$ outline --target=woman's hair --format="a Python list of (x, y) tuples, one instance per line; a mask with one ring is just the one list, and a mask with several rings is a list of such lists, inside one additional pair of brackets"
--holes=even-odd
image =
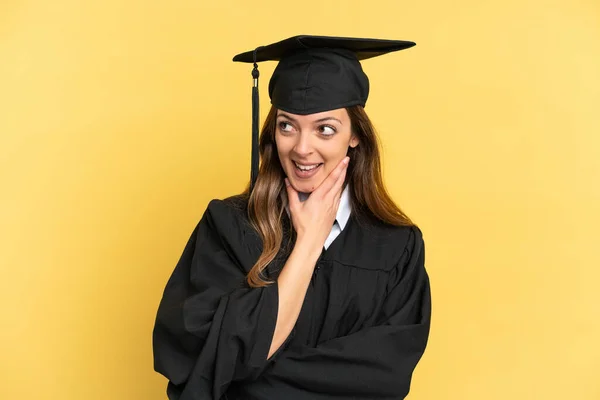
[[(248, 217), (253, 228), (258, 232), (263, 244), (262, 253), (248, 274), (247, 281), (251, 287), (264, 287), (274, 282), (261, 278), (262, 272), (277, 255), (282, 244), (283, 232), (282, 220), (285, 207), (281, 198), (281, 192), (286, 190), (284, 182), (285, 174), (279, 159), (275, 140), (277, 109), (272, 106), (267, 116), (259, 138), (259, 149), (261, 162), (256, 183), (248, 199)], [(352, 133), (357, 136), (359, 143), (355, 148), (349, 147), (347, 152), (350, 159), (344, 185), (350, 184), (350, 201), (352, 212), (360, 216), (367, 216), (395, 226), (410, 226), (414, 225), (389, 196), (383, 182), (381, 170), (379, 143), (375, 130), (363, 107), (358, 105), (346, 108), (350, 118)], [(248, 196), (250, 185), (249, 183), (242, 195)]]

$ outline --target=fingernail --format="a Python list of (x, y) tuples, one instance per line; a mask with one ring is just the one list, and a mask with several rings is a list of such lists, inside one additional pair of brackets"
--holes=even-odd
[(285, 180), (286, 187), (287, 186), (291, 185), (290, 184), (288, 178), (283, 179)]
[(345, 159), (343, 161), (344, 164), (348, 164), (349, 162), (349, 157), (345, 157)]

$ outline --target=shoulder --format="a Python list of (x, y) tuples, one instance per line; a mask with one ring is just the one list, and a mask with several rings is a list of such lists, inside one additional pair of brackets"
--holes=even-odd
[(389, 269), (399, 261), (407, 257), (409, 258), (423, 251), (424, 245), (423, 233), (418, 225), (393, 225), (373, 218), (363, 217), (358, 222), (360, 232), (360, 241), (366, 249), (376, 249), (377, 257), (387, 261), (385, 269)]
[(247, 199), (242, 195), (236, 195), (221, 199), (213, 199), (209, 202), (202, 218), (213, 239), (228, 256), (232, 260), (245, 271), (249, 271), (260, 253), (256, 254), (258, 248), (260, 250), (260, 243), (247, 217)]
[(360, 228), (374, 235), (379, 240), (384, 239), (394, 241), (398, 246), (401, 242), (407, 244), (412, 241), (423, 241), (423, 234), (419, 226), (415, 224), (409, 225), (394, 225), (380, 220), (371, 215), (364, 213), (356, 214), (356, 219)]
[(205, 213), (215, 222), (223, 220), (232, 220), (246, 219), (247, 213), (247, 208), (248, 200), (246, 195), (241, 194), (239, 195), (235, 195), (221, 199), (217, 199), (217, 198), (210, 200), (206, 209)]
[(244, 236), (249, 232), (253, 232), (254, 230), (251, 225), (248, 216), (248, 196), (243, 194), (239, 194), (220, 199), (212, 199), (208, 204), (203, 218), (206, 218), (213, 229), (220, 233), (221, 236), (229, 236), (237, 239), (241, 239), (240, 235)]
[(421, 229), (417, 225), (397, 226), (388, 225), (384, 228), (389, 232), (386, 241), (391, 248), (390, 259), (394, 261), (388, 265), (392, 277), (402, 278), (424, 268), (425, 251), (423, 235)]
[(423, 233), (417, 225), (412, 225), (408, 226), (389, 226), (388, 228), (390, 232), (390, 240), (396, 243), (397, 249), (396, 256), (400, 258), (405, 257), (411, 257), (414, 255), (422, 252), (424, 245)]

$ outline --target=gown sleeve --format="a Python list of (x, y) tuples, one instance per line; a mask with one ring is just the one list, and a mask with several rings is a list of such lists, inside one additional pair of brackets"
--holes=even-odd
[(188, 400), (220, 399), (232, 382), (247, 379), (256, 379), (281, 351), (290, 339), (291, 335), (272, 357), (267, 359), (276, 324), (278, 308), (278, 282), (263, 288), (250, 288), (245, 282), (246, 272), (242, 266), (252, 266), (255, 260), (250, 259), (243, 242), (243, 232), (233, 210), (221, 200), (212, 200), (192, 234), (165, 288), (157, 312), (152, 339), (155, 371), (168, 378), (167, 393), (169, 399)]
[(322, 342), (315, 347), (304, 346), (287, 348), (264, 377), (270, 386), (277, 383), (290, 387), (299, 394), (297, 398), (318, 399), (344, 398), (361, 399), (402, 399), (408, 394), (413, 371), (425, 350), (429, 334), (431, 307), (429, 280), (424, 265), (424, 243), (419, 228), (412, 227), (408, 243), (400, 260), (389, 276), (388, 291), (380, 314), (375, 325), (352, 334)]

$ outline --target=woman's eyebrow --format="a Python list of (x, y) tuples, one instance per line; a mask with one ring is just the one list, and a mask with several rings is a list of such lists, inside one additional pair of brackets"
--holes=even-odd
[(343, 124), (342, 123), (339, 119), (329, 116), (331, 117), (326, 117), (319, 119), (313, 122), (322, 122), (330, 120), (334, 120), (338, 122), (339, 124)]
[[(316, 123), (323, 122), (325, 122), (323, 121), (333, 120), (337, 121), (340, 125), (343, 125), (341, 121), (334, 117), (330, 116), (328, 117), (321, 118), (312, 122)], [(281, 113), (276, 116), (278, 117), (283, 117), (295, 123), (297, 123), (297, 120), (288, 115), (284, 113)]]
[(283, 117), (295, 123), (297, 123), (297, 120), (288, 115), (284, 113), (281, 113), (277, 115), (277, 118), (282, 117)]

